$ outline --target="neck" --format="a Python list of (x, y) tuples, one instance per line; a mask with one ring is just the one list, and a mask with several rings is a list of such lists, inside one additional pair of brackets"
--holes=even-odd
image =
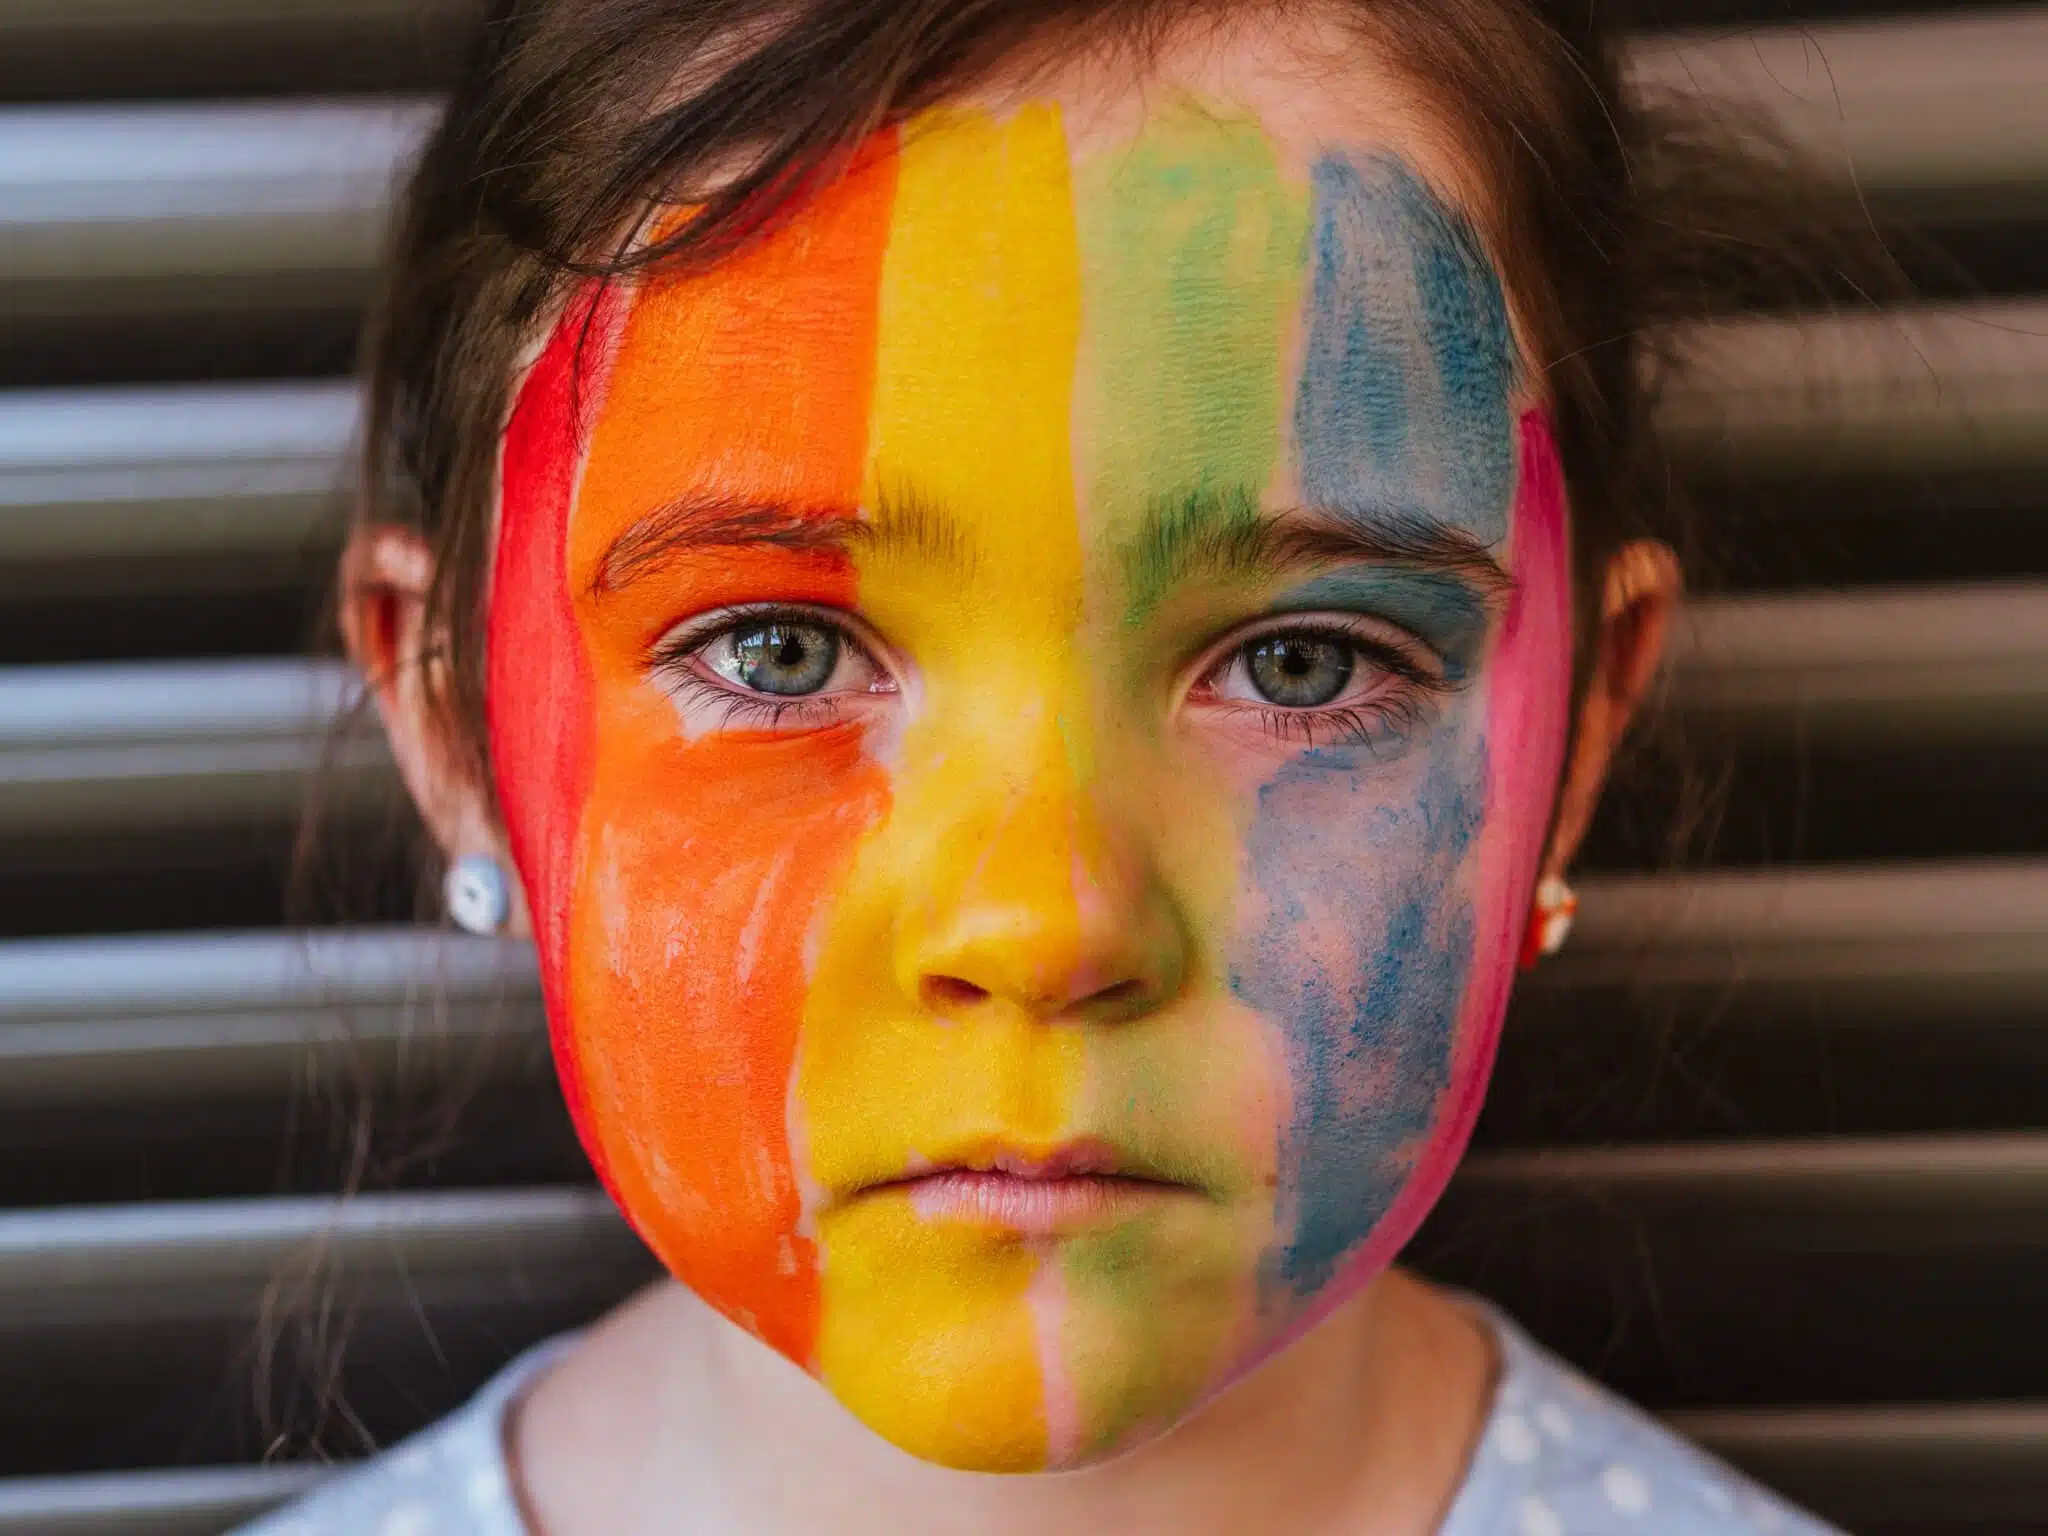
[(664, 1282), (619, 1310), (537, 1387), (515, 1416), (508, 1443), (539, 1536), (667, 1531), (684, 1510), (708, 1527), (764, 1532), (973, 1531), (994, 1536), (1079, 1528), (1189, 1534), (1269, 1529), (1367, 1536), (1412, 1536), (1437, 1529), (1454, 1495), (1491, 1400), (1492, 1342), (1478, 1319), (1422, 1284), (1395, 1272), (1366, 1288), (1306, 1336), (1171, 1431), (1106, 1464), (1044, 1476), (993, 1476), (951, 1471), (911, 1459), (871, 1434), (795, 1367), (712, 1314), (682, 1287)]

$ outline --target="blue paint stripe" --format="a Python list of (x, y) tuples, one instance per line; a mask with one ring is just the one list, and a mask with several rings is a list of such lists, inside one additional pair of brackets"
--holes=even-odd
[(1502, 287), (1474, 232), (1398, 160), (1386, 155), (1357, 160), (1332, 152), (1313, 166), (1312, 274), (1305, 301), (1306, 338), (1294, 422), (1301, 488), (1308, 501), (1361, 520), (1408, 526), (1427, 519), (1498, 544), (1506, 535), (1512, 493), (1514, 440), (1510, 403), (1517, 368)]

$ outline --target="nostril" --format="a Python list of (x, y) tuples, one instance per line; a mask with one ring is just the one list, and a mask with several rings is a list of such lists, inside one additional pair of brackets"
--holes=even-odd
[(962, 978), (946, 975), (926, 975), (920, 984), (923, 1004), (933, 1012), (943, 1013), (968, 1007), (988, 997), (987, 990)]
[(1089, 1006), (1120, 1008), (1141, 1000), (1147, 992), (1146, 984), (1136, 979), (1129, 979), (1100, 990), (1090, 996), (1086, 1001)]

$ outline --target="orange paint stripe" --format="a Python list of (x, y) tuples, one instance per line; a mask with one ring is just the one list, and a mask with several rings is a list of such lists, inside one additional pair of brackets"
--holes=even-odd
[[(591, 1111), (619, 1197), (670, 1270), (795, 1360), (813, 1358), (819, 1312), (816, 1246), (800, 1232), (802, 1198), (789, 1140), (789, 1095), (808, 983), (805, 951), (812, 923), (889, 799), (885, 772), (865, 756), (858, 731), (813, 732), (779, 740), (717, 732), (685, 740), (668, 701), (645, 680), (637, 646), (601, 644), (596, 653), (599, 761), (583, 816), (570, 1008)], [(648, 287), (625, 326), (608, 403), (593, 438), (569, 551), (570, 590), (584, 602), (609, 543), (636, 520), (679, 499), (708, 496), (781, 503), (797, 513), (847, 514), (857, 505), (867, 453), (869, 402), (880, 274), (895, 191), (894, 139), (879, 143), (772, 238), (705, 273)], [(628, 598), (647, 640), (698, 605), (756, 598), (852, 603), (856, 578), (846, 561), (793, 555), (747, 562), (683, 561)]]

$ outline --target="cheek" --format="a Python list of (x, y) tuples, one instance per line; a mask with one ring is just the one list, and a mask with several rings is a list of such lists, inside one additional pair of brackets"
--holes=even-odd
[(1428, 747), (1387, 770), (1335, 754), (1315, 754), (1292, 763), (1264, 788), (1246, 851), (1245, 923), (1231, 950), (1230, 987), (1246, 1005), (1280, 1024), (1292, 1085), (1292, 1110), (1281, 1131), (1276, 1223), (1280, 1243), (1265, 1277), (1280, 1308), (1323, 1292), (1359, 1243), (1383, 1223), (1405, 1188), (1452, 1082), (1460, 1009), (1476, 946), (1470, 867), (1486, 802), (1486, 749), (1466, 719), (1455, 715), (1441, 723)]
[(569, 943), (570, 1045), (581, 1072), (586, 1111), (620, 1201), (665, 1265), (709, 1301), (800, 1363), (813, 1359), (817, 1321), (816, 1256), (800, 1232), (801, 1195), (790, 1147), (789, 1106), (797, 1043), (809, 982), (811, 935), (831, 902), (861, 838), (886, 811), (887, 784), (851, 730), (774, 741), (721, 738), (678, 742), (666, 702), (601, 715), (597, 761), (585, 816)]

